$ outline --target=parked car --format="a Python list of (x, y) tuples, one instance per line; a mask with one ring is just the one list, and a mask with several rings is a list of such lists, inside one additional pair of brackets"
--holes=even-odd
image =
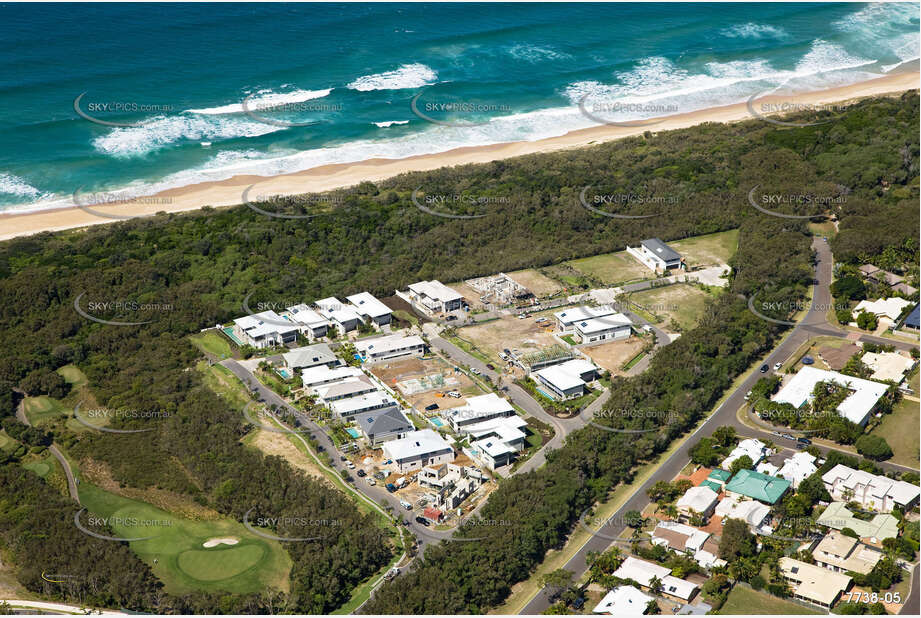
[(812, 357), (806, 356), (804, 358), (803, 356), (802, 361), (801, 361), (803, 365), (810, 365), (814, 364), (814, 360)]
[(360, 469), (356, 472), (356, 475), (359, 477), (363, 477), (367, 476), (367, 474), (364, 470)]
[(421, 524), (427, 527), (431, 525), (430, 524), (429, 520), (421, 516), (417, 516), (415, 519), (416, 522)]
[(797, 440), (800, 444), (807, 445), (811, 445), (812, 441), (809, 439), (805, 437), (798, 437)]
[(512, 356), (511, 355), (511, 351), (510, 350), (506, 348), (507, 349), (503, 349), (503, 354), (504, 354), (508, 357)]
[(400, 504), (403, 508), (407, 510), (411, 510), (412, 508), (412, 504), (405, 500), (400, 500)]
[(447, 321), (453, 321), (457, 320), (457, 316), (452, 315), (448, 315), (445, 319)]
[(794, 436), (788, 433), (782, 433), (781, 432), (780, 437), (787, 439), (796, 441), (795, 440), (797, 439)]
[(340, 461), (347, 461), (347, 458), (343, 455), (340, 456)]
[(355, 465), (353, 462), (349, 461), (348, 463), (347, 461), (347, 467), (350, 469), (355, 469), (356, 466)]
[(382, 472), (379, 471), (374, 473), (374, 478), (375, 478), (379, 480), (383, 480), (387, 476)]
[(425, 407), (425, 411), (430, 411), (439, 409), (439, 405), (437, 403), (433, 403)]
[(470, 371), (472, 374), (476, 375), (480, 375), (480, 371), (479, 370), (475, 368), (471, 368)]
[(779, 370), (782, 366), (783, 364), (782, 362), (778, 362), (774, 364), (774, 368), (775, 370)]
[(744, 397), (744, 400), (747, 401), (749, 400), (752, 394), (752, 390), (748, 391)]
[(400, 574), (400, 569), (396, 567), (394, 567), (386, 574), (385, 578), (389, 580), (394, 578), (395, 577)]
[(385, 487), (389, 493), (394, 493), (397, 489), (395, 485), (391, 483), (387, 483)]
[(766, 364), (765, 364), (761, 366), (759, 370), (762, 373), (767, 373), (769, 370), (770, 369), (768, 365)]
[(377, 482), (374, 478), (369, 478), (368, 481), (367, 481), (370, 486), (376, 486)]
[(487, 369), (491, 370), (495, 370), (495, 366), (491, 364), (487, 364), (486, 367)]

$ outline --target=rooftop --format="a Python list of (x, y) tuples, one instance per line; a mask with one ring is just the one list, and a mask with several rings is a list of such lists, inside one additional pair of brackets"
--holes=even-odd
[(389, 352), (426, 345), (420, 336), (412, 335), (406, 336), (395, 334), (381, 337), (377, 337), (357, 340), (354, 344), (356, 350), (363, 355), (374, 354), (385, 354)]
[(497, 414), (503, 414), (514, 413), (514, 408), (508, 401), (500, 397), (495, 393), (488, 393), (483, 395), (468, 397), (465, 405), (449, 409), (442, 415), (449, 419), (455, 419), (460, 423), (485, 417)]
[(866, 546), (857, 539), (845, 535), (833, 529), (819, 543), (813, 553), (814, 558), (818, 561), (836, 566), (846, 571), (851, 571), (867, 575), (883, 557), (882, 553)]
[(628, 317), (622, 313), (615, 313), (613, 314), (578, 322), (576, 327), (581, 333), (590, 334), (600, 332), (615, 328), (630, 326), (632, 323)]
[(800, 583), (793, 585), (794, 594), (824, 605), (831, 605), (850, 584), (852, 578), (840, 573), (836, 573), (824, 568), (787, 557), (781, 557), (778, 562), (784, 576), (795, 580)]
[(321, 326), (329, 323), (326, 319), (307, 305), (302, 303), (287, 308), (287, 312), (295, 323), (299, 325), (305, 325), (309, 327), (314, 327)]
[(823, 482), (831, 485), (836, 483), (848, 489), (854, 489), (860, 486), (867, 486), (869, 494), (881, 501), (886, 496), (891, 497), (896, 503), (904, 505), (910, 503), (921, 494), (921, 488), (905, 481), (891, 479), (885, 476), (875, 475), (868, 472), (851, 468), (842, 464), (838, 464), (828, 471), (822, 477)]
[(647, 604), (655, 598), (645, 594), (634, 586), (621, 585), (611, 590), (602, 598), (600, 602), (592, 611), (596, 614), (608, 614), (618, 616), (628, 616), (641, 615), (645, 612)]
[(332, 411), (339, 415), (347, 415), (353, 412), (387, 404), (391, 404), (395, 407), (398, 406), (397, 402), (387, 394), (380, 391), (377, 391), (330, 402), (329, 406)]
[(652, 238), (644, 240), (640, 243), (648, 250), (662, 259), (667, 262), (669, 261), (680, 260), (681, 256), (659, 238)]
[(392, 310), (374, 296), (367, 292), (363, 292), (347, 297), (347, 301), (353, 305), (359, 312), (374, 318), (382, 317), (391, 314)]
[(887, 390), (888, 385), (810, 366), (800, 368), (798, 373), (774, 396), (773, 400), (782, 403), (789, 403), (798, 409), (812, 400), (812, 392), (818, 382), (832, 382), (853, 391), (837, 408), (839, 414), (854, 423), (863, 425), (874, 406)]
[(386, 433), (398, 431), (402, 429), (412, 429), (413, 425), (403, 412), (396, 408), (390, 408), (383, 411), (371, 411), (359, 414), (354, 419), (355, 422), (366, 435), (378, 435), (382, 433)]
[(268, 310), (262, 312), (234, 319), (234, 323), (253, 338), (260, 338), (266, 335), (281, 332), (285, 332), (296, 330), (296, 326), (288, 320), (278, 315), (275, 311)]
[(706, 485), (702, 484), (698, 486), (689, 488), (685, 494), (677, 501), (676, 505), (679, 509), (684, 508), (692, 510), (698, 513), (706, 513), (717, 501), (719, 492)]
[(911, 369), (915, 364), (914, 360), (895, 352), (882, 352), (880, 353), (868, 352), (863, 355), (861, 360), (867, 367), (874, 371), (871, 377), (874, 380), (886, 380), (898, 383), (903, 379), (905, 373)]
[(585, 382), (581, 377), (582, 374), (597, 370), (597, 367), (590, 362), (581, 358), (569, 360), (565, 362), (547, 367), (539, 370), (534, 373), (562, 391), (568, 390), (585, 384)]
[(905, 307), (909, 306), (911, 302), (905, 299), (897, 297), (891, 297), (887, 299), (878, 299), (873, 301), (867, 300), (862, 300), (857, 304), (852, 313), (855, 316), (864, 311), (880, 316), (886, 317), (893, 321), (897, 319)]
[(361, 319), (355, 309), (333, 297), (329, 297), (315, 302), (320, 314), (329, 319), (341, 323), (357, 320)]
[(789, 488), (791, 483), (785, 479), (781, 479), (759, 473), (753, 470), (743, 469), (736, 473), (726, 487), (726, 491), (743, 495), (770, 504), (774, 504)]
[(331, 369), (324, 365), (320, 365), (304, 369), (301, 373), (302, 381), (304, 386), (312, 386), (321, 383), (344, 379), (344, 378), (364, 375), (362, 371), (356, 367), (346, 366), (336, 367)]
[(409, 432), (404, 438), (399, 439), (388, 442), (384, 445), (384, 449), (394, 460), (405, 460), (423, 456), (433, 453), (452, 450), (451, 446), (437, 433), (430, 429)]
[(894, 538), (898, 536), (898, 520), (890, 514), (878, 514), (868, 521), (855, 518), (844, 502), (832, 502), (816, 520), (818, 524), (838, 530), (850, 528), (862, 538), (867, 538), (875, 542), (880, 542), (887, 538)]
[(617, 314), (613, 307), (609, 305), (600, 305), (596, 307), (591, 307), (586, 305), (582, 305), (565, 309), (565, 310), (554, 313), (554, 316), (561, 322), (565, 324), (572, 324), (581, 321)]
[(294, 349), (282, 355), (286, 366), (291, 368), (312, 367), (318, 365), (324, 365), (328, 363), (333, 363), (339, 361), (327, 343), (322, 343)]
[(461, 294), (437, 280), (423, 281), (409, 285), (409, 290), (421, 296), (425, 296), (443, 302), (447, 302), (464, 298)]

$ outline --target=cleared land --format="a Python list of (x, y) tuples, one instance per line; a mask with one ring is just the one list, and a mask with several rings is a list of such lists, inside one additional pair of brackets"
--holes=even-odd
[(718, 613), (724, 615), (787, 615), (791, 614), (798, 615), (809, 615), (822, 613), (807, 608), (801, 605), (778, 598), (763, 592), (758, 591), (737, 584), (731, 591), (725, 603), (720, 609)]
[(279, 456), (288, 462), (293, 468), (301, 471), (309, 476), (314, 477), (332, 487), (326, 476), (315, 462), (306, 456), (292, 443), (287, 434), (259, 429), (244, 438), (244, 443), (259, 450), (267, 456)]
[(29, 421), (33, 425), (39, 425), (57, 418), (67, 416), (68, 412), (68, 408), (60, 401), (44, 395), (36, 397), (28, 397), (23, 401), (24, 411)]
[(595, 364), (610, 371), (614, 375), (624, 375), (623, 366), (640, 352), (645, 342), (642, 338), (633, 336), (628, 339), (589, 347), (582, 348), (581, 351), (589, 356)]
[(707, 293), (689, 284), (674, 284), (672, 285), (636, 292), (630, 295), (629, 299), (644, 308), (647, 319), (657, 324), (666, 325), (670, 324), (673, 319), (685, 330), (693, 328), (705, 311), (707, 301), (712, 297)]
[(918, 402), (906, 399), (902, 399), (893, 409), (892, 413), (884, 416), (879, 425), (872, 429), (871, 434), (883, 437), (890, 446), (893, 452), (893, 456), (889, 461), (900, 465), (918, 468), (920, 463), (919, 458), (919, 435), (921, 420), (921, 410)]
[(534, 294), (539, 297), (551, 296), (561, 291), (562, 287), (558, 282), (533, 269), (529, 269), (507, 273), (514, 281), (524, 286)]
[(231, 344), (227, 337), (215, 330), (211, 330), (206, 332), (190, 336), (189, 338), (192, 343), (204, 353), (215, 356), (219, 358), (229, 358), (233, 357), (233, 352)]
[[(438, 357), (423, 358), (411, 358), (388, 363), (380, 363), (368, 366), (371, 372), (383, 382), (396, 390), (419, 412), (423, 413), (426, 406), (437, 403), (441, 409), (462, 406), (465, 402), (465, 397), (483, 394), (479, 387), (466, 375), (461, 372), (455, 372), (453, 366)], [(438, 393), (455, 390), (461, 392), (462, 398), (439, 397)]]
[[(169, 591), (181, 594), (192, 590), (254, 592), (269, 588), (287, 591), (291, 560), (279, 543), (254, 535), (238, 522), (228, 519), (208, 521), (195, 521), (184, 519), (146, 503), (122, 497), (105, 491), (88, 483), (80, 485), (80, 501), (96, 516), (107, 519), (114, 535), (128, 538), (149, 536), (154, 538), (130, 542), (131, 549), (150, 566)], [(240, 539), (236, 545), (221, 544), (211, 548), (204, 548), (203, 543), (216, 537)], [(83, 524), (93, 531), (84, 515)]]
[(738, 229), (695, 237), (667, 243), (684, 257), (690, 267), (711, 265), (726, 263), (737, 250), (739, 233)]
[(485, 306), (483, 302), (481, 302), (480, 298), (482, 294), (469, 285), (462, 281), (445, 284), (450, 288), (456, 291), (462, 295), (470, 306), (472, 311), (482, 310)]
[[(476, 325), (457, 329), (457, 336), (471, 343), (482, 353), (499, 366), (505, 365), (498, 355), (503, 349), (518, 350), (522, 355), (537, 351), (559, 343), (553, 336), (553, 309), (529, 315), (527, 319), (520, 319), (510, 316), (503, 316), (496, 320)], [(535, 323), (537, 317), (545, 317), (549, 319), (544, 328)]]

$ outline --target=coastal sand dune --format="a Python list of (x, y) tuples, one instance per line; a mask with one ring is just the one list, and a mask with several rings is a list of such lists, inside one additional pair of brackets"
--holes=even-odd
[[(14, 214), (0, 215), (0, 240), (47, 231), (63, 230), (117, 221), (121, 218), (193, 210), (206, 206), (221, 207), (241, 204), (244, 190), (255, 183), (251, 195), (293, 195), (353, 186), (363, 181), (379, 181), (406, 172), (432, 170), (442, 167), (485, 162), (529, 154), (575, 148), (640, 134), (647, 130), (658, 131), (684, 128), (707, 122), (735, 122), (753, 119), (748, 103), (740, 103), (664, 117), (653, 125), (627, 127), (606, 125), (574, 131), (562, 136), (535, 141), (460, 148), (441, 153), (415, 156), (397, 160), (375, 159), (351, 163), (327, 165), (295, 173), (270, 177), (254, 176), (237, 176), (223, 181), (202, 183), (162, 192), (150, 198), (125, 203), (93, 205), (90, 212), (79, 207)], [(754, 101), (754, 108), (823, 105), (918, 89), (921, 74), (914, 69), (848, 86), (802, 94), (764, 97)], [(114, 217), (110, 218), (93, 213), (101, 213)]]

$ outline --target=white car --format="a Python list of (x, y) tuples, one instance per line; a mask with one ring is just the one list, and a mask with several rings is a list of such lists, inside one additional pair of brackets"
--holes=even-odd
[(778, 362), (774, 364), (774, 370), (778, 370), (782, 367), (783, 363), (782, 362)]
[(374, 486), (378, 483), (377, 482), (374, 478), (369, 477), (367, 480), (368, 484), (372, 486)]
[(752, 394), (752, 391), (748, 391), (744, 397), (744, 400), (747, 401), (749, 400)]

